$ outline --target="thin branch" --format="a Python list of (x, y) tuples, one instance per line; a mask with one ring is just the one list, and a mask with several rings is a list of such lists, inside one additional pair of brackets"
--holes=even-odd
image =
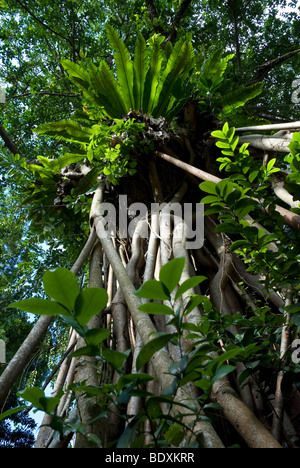
[(167, 41), (172, 41), (176, 40), (177, 30), (182, 19), (187, 9), (193, 1), (194, 0), (183, 0), (181, 3), (177, 13), (175, 16)]
[(274, 59), (270, 60), (259, 66), (253, 78), (250, 82), (250, 84), (261, 81), (267, 74), (275, 68), (291, 58), (296, 55), (300, 52), (300, 49), (295, 49), (281, 56)]
[(146, 5), (148, 10), (149, 16), (152, 22), (153, 22), (155, 18), (158, 18), (158, 14), (154, 3), (153, 0), (145, 0)]
[[(156, 19), (160, 17), (159, 16), (153, 0), (145, 0), (151, 22), (153, 23), (155, 18)], [(159, 33), (165, 36), (167, 34), (166, 32), (161, 26), (157, 25), (155, 26), (153, 25), (155, 30)]]
[(54, 30), (37, 17), (33, 12), (28, 9), (26, 5), (23, 4), (20, 0), (16, 0), (17, 3), (36, 21), (43, 26), (43, 27), (59, 37), (67, 41), (72, 48), (72, 42), (71, 40), (60, 33)]
[(24, 93), (14, 96), (7, 98), (7, 101), (14, 99), (19, 99), (24, 97), (40, 95), (58, 96), (61, 97), (79, 97), (79, 94), (69, 93), (50, 92), (45, 91), (41, 91), (33, 94), (31, 93)]
[(234, 6), (234, 4), (233, 0), (229, 0), (228, 3), (233, 16), (234, 32), (235, 39), (236, 51), (237, 64), (238, 72), (241, 72), (241, 58), (240, 47), (239, 32), (238, 19), (238, 15)]

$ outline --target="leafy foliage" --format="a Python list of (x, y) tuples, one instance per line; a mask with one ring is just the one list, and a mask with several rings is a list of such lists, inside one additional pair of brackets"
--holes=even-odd
[[(221, 149), (223, 156), (218, 159), (221, 170), (226, 170), (230, 175), (217, 184), (210, 182), (203, 182), (199, 187), (210, 194), (202, 199), (202, 202), (210, 205), (205, 214), (218, 214), (219, 224), (215, 231), (237, 236), (230, 249), (242, 256), (248, 265), (248, 270), (267, 276), (265, 284), (270, 290), (285, 287), (294, 291), (295, 298), (297, 302), (297, 292), (299, 288), (300, 273), (299, 264), (299, 233), (285, 228), (282, 219), (276, 211), (277, 198), (272, 190), (271, 178), (281, 169), (275, 166), (277, 159), (271, 159), (265, 167), (262, 163), (250, 156), (247, 142), (238, 148), (239, 137), (235, 135), (235, 129), (230, 127), (225, 123), (222, 130), (213, 131), (212, 135), (220, 140), (215, 143)], [(260, 226), (255, 225), (251, 220), (244, 218), (250, 214)], [(286, 157), (288, 161), (293, 160), (293, 155)], [(276, 249), (270, 247), (276, 241)], [(295, 140), (298, 138), (296, 133)]]
[[(110, 333), (108, 329), (88, 329), (86, 325), (90, 318), (106, 305), (106, 290), (89, 288), (79, 292), (75, 276), (67, 270), (61, 268), (44, 273), (44, 287), (60, 306), (63, 318), (79, 332), (86, 342), (86, 346), (74, 352), (73, 357), (86, 355), (95, 357), (100, 367), (104, 362), (119, 372), (118, 383), (108, 383), (98, 387), (90, 387), (83, 382), (78, 386), (71, 388), (76, 392), (85, 392), (86, 396), (97, 396), (99, 408), (99, 418), (106, 418), (110, 410), (117, 410), (127, 424), (116, 444), (117, 448), (144, 447), (143, 422), (148, 419), (152, 422), (152, 444), (158, 447), (178, 446), (185, 436), (186, 429), (192, 433), (193, 429), (184, 426), (180, 412), (175, 418), (170, 411), (173, 406), (187, 407), (191, 413), (195, 411), (193, 404), (180, 403), (173, 400), (178, 388), (190, 382), (194, 383), (200, 392), (199, 400), (204, 411), (203, 415), (195, 415), (197, 419), (209, 416), (210, 411), (220, 408), (208, 401), (214, 382), (235, 371), (235, 363), (243, 362), (246, 368), (239, 378), (240, 385), (254, 372), (259, 379), (264, 380), (267, 373), (276, 377), (276, 370), (281, 364), (277, 353), (272, 346), (278, 339), (277, 332), (284, 322), (284, 318), (274, 316), (265, 308), (257, 309), (257, 314), (250, 319), (238, 313), (234, 315), (224, 315), (214, 309), (207, 297), (189, 294), (184, 300), (181, 296), (191, 287), (203, 282), (206, 278), (202, 276), (186, 280), (179, 285), (185, 262), (183, 258), (172, 260), (161, 269), (157, 287), (152, 289), (147, 282), (135, 293), (138, 297), (144, 297), (154, 300), (161, 297), (161, 290), (170, 302), (170, 307), (152, 302), (140, 306), (140, 310), (149, 314), (162, 314), (169, 318), (168, 324), (174, 326), (174, 333), (161, 333), (155, 337), (150, 337), (139, 353), (136, 365), (139, 372), (135, 374), (126, 374), (123, 367), (129, 355), (105, 348), (105, 341)], [(156, 352), (171, 343), (179, 346), (181, 357), (179, 361), (173, 363), (169, 369), (174, 381), (161, 395), (153, 395), (143, 390), (143, 385), (155, 378), (141, 371)], [(64, 392), (54, 397), (46, 397), (43, 391), (36, 386), (19, 391), (19, 396), (28, 401), (37, 409), (53, 415), (51, 427), (63, 434), (65, 430), (84, 431), (77, 420), (70, 425), (55, 414), (55, 410)], [(34, 313), (48, 314), (49, 300), (44, 300), (37, 309), (34, 299), (13, 303), (10, 307), (30, 310)], [(144, 400), (142, 411), (134, 417), (124, 414), (121, 407), (133, 396), (141, 396)], [(197, 305), (203, 309), (202, 320), (196, 325), (189, 323), (188, 316)], [(234, 337), (229, 331), (232, 325), (237, 326), (241, 332)], [(183, 337), (192, 343), (186, 351), (181, 346)], [(168, 409), (164, 414), (160, 408), (159, 403), (164, 403)], [(201, 442), (192, 442), (192, 447), (199, 446)], [(100, 439), (95, 440), (96, 445), (102, 446)], [(285, 371), (293, 373), (291, 366)], [(268, 342), (264, 339), (266, 335), (270, 336)], [(222, 339), (222, 351), (218, 345)]]
[[(247, 85), (235, 87), (231, 90), (233, 83), (226, 78), (226, 72), (230, 62), (236, 55), (230, 54), (223, 57), (223, 48), (217, 47), (209, 51), (208, 55), (205, 59), (204, 53), (199, 52), (197, 56), (197, 66), (194, 80), (196, 87), (195, 97), (199, 100), (199, 107), (201, 111), (216, 116), (221, 122), (229, 119), (236, 122), (237, 118), (241, 119), (241, 108), (249, 101), (262, 93), (263, 83), (256, 83), (252, 85)], [(243, 118), (246, 120), (246, 116)]]

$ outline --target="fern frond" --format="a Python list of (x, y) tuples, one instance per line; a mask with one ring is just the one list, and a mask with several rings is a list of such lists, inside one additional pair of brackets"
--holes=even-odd
[(158, 81), (161, 71), (163, 58), (163, 54), (160, 46), (164, 37), (160, 36), (155, 40), (151, 40), (151, 45), (149, 61), (149, 68), (146, 77), (144, 89), (143, 108), (144, 113), (151, 114), (152, 109), (157, 87), (158, 85)]
[(33, 130), (34, 132), (51, 137), (55, 139), (61, 139), (72, 142), (83, 144), (89, 143), (90, 139), (93, 134), (92, 130), (90, 128), (81, 126), (78, 122), (64, 119), (58, 122), (52, 122), (40, 125), (39, 127)]
[(173, 91), (176, 86), (181, 90), (182, 94), (181, 96), (177, 95), (177, 98), (180, 99), (184, 97), (183, 91), (180, 86), (187, 77), (193, 66), (193, 49), (190, 42), (185, 42), (184, 37), (175, 44), (160, 80), (158, 88), (157, 88), (154, 102), (152, 115), (155, 117), (160, 117), (167, 109), (169, 105), (169, 101)]
[(231, 113), (240, 107), (245, 105), (245, 103), (259, 95), (262, 91), (263, 83), (257, 83), (250, 86), (243, 86), (232, 92), (230, 92), (225, 95), (220, 99), (218, 104), (223, 107), (222, 112), (223, 115), (227, 115)]
[(65, 59), (61, 61), (61, 64), (68, 74), (70, 79), (75, 85), (81, 89), (85, 89), (86, 90), (88, 89), (90, 85), (89, 74), (87, 70), (81, 65), (73, 62), (73, 61)]
[(51, 161), (51, 170), (54, 171), (59, 171), (66, 166), (74, 163), (78, 163), (82, 161), (85, 157), (85, 154), (66, 153), (62, 155), (57, 159)]
[(107, 33), (111, 47), (115, 50), (114, 55), (118, 80), (122, 91), (127, 108), (127, 113), (130, 109), (130, 108), (134, 109), (135, 105), (135, 101), (133, 95), (133, 64), (131, 60), (129, 52), (127, 48), (115, 29), (111, 26), (107, 24)]
[(101, 99), (106, 110), (111, 118), (120, 118), (124, 115), (128, 113), (129, 110), (126, 104), (119, 84), (116, 80), (111, 69), (109, 67), (105, 61), (101, 61), (99, 68), (99, 72), (97, 75), (97, 84), (99, 91), (98, 95)]
[(134, 110), (139, 111), (143, 106), (144, 88), (147, 70), (146, 67), (146, 42), (144, 38), (140, 32), (137, 38), (135, 47), (134, 68), (134, 84), (133, 88), (135, 100), (135, 105)]

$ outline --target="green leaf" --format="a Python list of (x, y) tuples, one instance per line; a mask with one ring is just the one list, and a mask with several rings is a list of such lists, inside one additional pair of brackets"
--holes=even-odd
[(146, 363), (150, 361), (150, 360), (154, 354), (165, 346), (175, 336), (175, 334), (171, 334), (165, 333), (153, 339), (143, 346), (137, 357), (136, 364), (137, 371), (143, 367)]
[(30, 387), (20, 391), (16, 394), (25, 400), (30, 402), (36, 408), (49, 414), (53, 413), (60, 400), (60, 396), (54, 397), (45, 397), (44, 391), (37, 387)]
[(162, 51), (160, 46), (163, 40), (163, 37), (158, 37), (156, 41), (154, 41), (150, 54), (149, 63), (150, 63), (148, 71), (146, 75), (144, 90), (143, 105), (143, 111), (146, 113), (151, 114), (153, 106), (153, 103), (155, 96), (162, 65), (163, 55)]
[(161, 281), (153, 280), (148, 280), (134, 293), (137, 297), (146, 298), (156, 300), (165, 300), (170, 299), (170, 295), (168, 291), (164, 285)]
[[(182, 37), (174, 46), (171, 54), (169, 58), (165, 69), (160, 78), (153, 105), (152, 115), (155, 117), (159, 117), (165, 113), (169, 105), (171, 95), (173, 94), (173, 90), (178, 85), (178, 90), (183, 88), (178, 84), (181, 83), (187, 78), (189, 72), (193, 66), (193, 49), (191, 43), (186, 41)], [(178, 95), (176, 99), (180, 99)]]
[(92, 345), (89, 345), (82, 347), (73, 352), (71, 355), (72, 358), (76, 357), (85, 356), (95, 356), (99, 355), (99, 348), (96, 346)]
[(74, 310), (75, 300), (80, 291), (77, 278), (71, 271), (65, 268), (56, 268), (58, 269), (46, 271), (43, 276), (43, 281), (45, 293), (50, 297), (65, 307), (71, 312)]
[(0, 414), (0, 421), (8, 417), (13, 414), (23, 411), (25, 408), (26, 410), (26, 405), (22, 405), (17, 407), (6, 411)]
[(217, 194), (216, 189), (216, 183), (209, 181), (203, 181), (199, 186), (199, 187), (203, 192), (207, 192), (207, 193), (215, 195)]
[(120, 87), (121, 88), (125, 103), (128, 109), (128, 111), (135, 108), (135, 103), (133, 95), (133, 64), (130, 58), (129, 52), (127, 48), (117, 32), (111, 25), (107, 24), (107, 33), (111, 46), (115, 50), (114, 55), (116, 66), (118, 79)]
[(220, 200), (219, 196), (214, 195), (210, 195), (208, 196), (207, 196), (202, 199), (201, 198), (201, 203), (204, 204), (209, 204), (219, 202)]
[(134, 89), (135, 105), (134, 109), (138, 111), (138, 110), (142, 109), (146, 75), (147, 71), (146, 64), (146, 42), (142, 34), (140, 32), (137, 37), (135, 48), (134, 67), (134, 82), (133, 80)]
[(93, 133), (90, 128), (81, 126), (80, 123), (70, 120), (65, 119), (58, 122), (52, 122), (40, 125), (39, 127), (33, 130), (36, 133), (42, 134), (57, 139), (62, 139), (66, 141), (81, 143), (89, 143)]
[(122, 91), (119, 84), (116, 80), (111, 69), (109, 67), (105, 61), (101, 61), (99, 68), (99, 79), (103, 88), (103, 94), (106, 98), (106, 102), (105, 106), (108, 110), (108, 105), (110, 105), (109, 109), (109, 113), (111, 118), (120, 118), (128, 113), (130, 109), (124, 99)]
[(160, 281), (164, 284), (169, 292), (170, 294), (175, 288), (179, 282), (184, 268), (185, 262), (185, 258), (176, 258), (171, 260), (162, 267), (160, 271), (159, 276)]
[(172, 424), (167, 431), (164, 436), (167, 442), (176, 447), (178, 447), (183, 440), (185, 436), (185, 433), (183, 427), (178, 424)]
[(213, 131), (211, 134), (213, 137), (221, 139), (226, 139), (226, 135), (221, 131), (219, 130), (215, 130), (217, 131)]
[(177, 300), (183, 294), (187, 291), (195, 287), (207, 279), (205, 276), (197, 276), (189, 278), (182, 283), (179, 287), (177, 291), (175, 296), (175, 300)]
[(222, 378), (228, 374), (236, 370), (236, 367), (232, 365), (224, 365), (220, 367), (219, 367), (215, 373), (212, 379), (211, 378), (211, 383), (213, 383)]
[(66, 308), (59, 304), (55, 302), (50, 300), (46, 300), (39, 298), (33, 298), (29, 299), (25, 299), (14, 303), (9, 305), (8, 308), (16, 308), (21, 310), (27, 312), (37, 315), (47, 315), (51, 316), (60, 315), (70, 317), (70, 313)]
[(148, 303), (141, 305), (138, 309), (143, 312), (145, 312), (149, 314), (164, 315), (173, 315), (173, 310), (169, 307), (163, 304), (155, 303)]
[(122, 366), (124, 362), (128, 357), (128, 354), (119, 352), (114, 350), (106, 349), (108, 348), (103, 348), (102, 351), (102, 355), (106, 362), (111, 365), (114, 369), (120, 369)]
[(193, 383), (196, 387), (200, 388), (205, 392), (211, 389), (211, 385), (212, 385), (210, 381), (205, 379), (201, 379), (194, 382)]
[(81, 326), (87, 325), (91, 318), (95, 315), (102, 311), (106, 306), (108, 300), (108, 296), (106, 290), (99, 288), (87, 288), (79, 293), (76, 299), (75, 304), (75, 317), (78, 322)]
[(110, 331), (107, 329), (94, 328), (89, 330), (88, 330), (85, 335), (85, 340), (88, 345), (97, 346), (98, 346), (100, 342), (104, 341), (106, 339), (110, 336)]

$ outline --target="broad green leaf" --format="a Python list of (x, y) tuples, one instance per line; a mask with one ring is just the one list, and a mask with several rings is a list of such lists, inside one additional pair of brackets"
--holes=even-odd
[(211, 385), (212, 385), (210, 381), (205, 379), (201, 379), (199, 380), (193, 382), (193, 383), (196, 387), (201, 388), (204, 392), (211, 389)]
[(137, 427), (140, 423), (140, 418), (137, 417), (128, 423), (125, 429), (120, 436), (117, 443), (116, 447), (117, 449), (124, 448), (131, 448), (131, 447), (133, 443), (136, 438), (137, 431), (136, 429)]
[(216, 183), (209, 181), (203, 181), (199, 186), (200, 189), (204, 192), (211, 194), (216, 195)]
[(167, 442), (176, 447), (178, 447), (183, 440), (185, 436), (185, 432), (183, 428), (183, 427), (178, 424), (175, 423), (170, 426), (168, 430), (164, 435), (165, 438)]
[[(72, 82), (74, 78), (79, 79), (82, 86), (84, 86), (87, 90), (89, 86), (89, 74), (85, 68), (71, 60), (66, 59), (61, 61), (61, 63), (63, 67), (67, 72)], [(79, 81), (75, 81), (76, 84)]]
[(168, 291), (164, 285), (161, 281), (153, 280), (148, 280), (134, 293), (137, 297), (146, 298), (156, 300), (165, 300), (170, 299), (170, 295)]
[(108, 348), (103, 348), (102, 351), (102, 355), (106, 362), (111, 365), (114, 369), (120, 369), (124, 362), (127, 358), (129, 354), (119, 352), (114, 350), (106, 349)]
[(119, 36), (118, 32), (111, 26), (107, 23), (107, 33), (110, 43), (112, 47), (115, 51), (114, 56), (119, 84), (123, 94), (124, 100), (129, 112), (130, 108), (133, 109), (135, 108), (135, 103), (133, 95), (133, 64), (130, 58), (130, 55), (128, 50), (124, 43)]
[[(223, 114), (229, 114), (238, 108), (244, 105), (245, 103), (259, 95), (262, 91), (263, 85), (262, 83), (255, 83), (254, 85), (246, 86), (240, 86), (235, 90), (224, 95), (220, 101), (220, 104), (223, 106), (222, 111)], [(223, 132), (226, 133), (224, 130), (223, 128)]]
[[(119, 118), (128, 112), (124, 99), (121, 92), (119, 84), (116, 80), (112, 72), (106, 63), (107, 62), (102, 61), (98, 69), (94, 64), (90, 64), (90, 78), (92, 87), (95, 94), (97, 104), (104, 107), (108, 116), (112, 118)], [(84, 97), (89, 97), (84, 93)]]
[(85, 340), (88, 345), (98, 346), (100, 342), (104, 341), (106, 339), (110, 336), (110, 331), (107, 329), (94, 328), (89, 330), (88, 330), (85, 335)]
[(8, 417), (13, 414), (23, 411), (26, 407), (26, 405), (22, 405), (17, 407), (6, 411), (0, 414), (0, 421)]
[(146, 363), (150, 361), (150, 360), (154, 354), (168, 344), (175, 335), (176, 334), (171, 334), (165, 333), (155, 338), (150, 341), (145, 345), (143, 347), (137, 356), (136, 365), (137, 370), (141, 369)]
[(121, 376), (118, 380), (117, 386), (120, 391), (125, 385), (129, 383), (133, 383), (144, 384), (148, 382), (156, 379), (156, 378), (148, 374), (144, 373), (136, 373), (132, 374), (128, 374)]
[(219, 130), (215, 130), (217, 131), (213, 131), (211, 134), (213, 137), (221, 139), (226, 139), (226, 135), (221, 131)]
[(157, 303), (148, 303), (141, 305), (138, 309), (143, 312), (145, 312), (149, 314), (164, 315), (173, 315), (173, 310), (169, 307), (163, 304)]
[(160, 271), (159, 276), (160, 281), (164, 284), (169, 292), (170, 294), (175, 288), (179, 282), (184, 268), (185, 262), (185, 258), (176, 258), (171, 260), (162, 267)]
[(100, 312), (105, 308), (107, 303), (108, 297), (106, 290), (99, 288), (87, 288), (80, 292), (76, 299), (75, 304), (75, 317), (78, 322), (81, 326), (86, 326), (92, 317)]
[(176, 300), (183, 294), (187, 291), (195, 287), (207, 279), (205, 276), (197, 276), (189, 278), (182, 283), (179, 287), (177, 291), (175, 296), (175, 300)]
[(20, 391), (16, 394), (25, 400), (30, 402), (36, 408), (49, 414), (52, 414), (60, 400), (60, 396), (54, 397), (46, 397), (43, 390), (37, 387), (30, 387)]
[(113, 109), (111, 112), (111, 118), (120, 118), (128, 113), (130, 109), (124, 99), (122, 91), (119, 84), (116, 80), (111, 69), (109, 67), (105, 61), (101, 61), (99, 68), (99, 78), (101, 81), (106, 99), (109, 101), (111, 100), (111, 105)]
[(39, 127), (33, 130), (34, 132), (54, 138), (58, 139), (62, 139), (67, 141), (81, 143), (89, 143), (91, 137), (93, 133), (91, 129), (83, 126), (79, 123), (75, 121), (69, 120), (64, 119), (59, 122), (52, 122), (40, 125)]
[(152, 114), (153, 103), (155, 96), (162, 65), (163, 57), (162, 51), (160, 47), (162, 41), (160, 37), (160, 39), (154, 42), (150, 50), (149, 67), (148, 71), (146, 75), (144, 90), (143, 105), (143, 110), (145, 113)]
[(142, 34), (140, 32), (137, 37), (135, 48), (134, 67), (134, 81), (133, 79), (134, 91), (135, 105), (134, 109), (138, 111), (138, 110), (142, 109), (143, 105), (143, 99), (145, 86), (145, 82), (147, 70), (146, 65), (146, 42)]
[(71, 312), (74, 310), (75, 300), (80, 291), (77, 278), (71, 271), (65, 268), (56, 268), (58, 269), (46, 271), (43, 276), (43, 281), (45, 293), (50, 297), (65, 307)]
[(99, 355), (99, 350), (98, 346), (91, 345), (87, 345), (87, 346), (82, 347), (73, 352), (71, 355), (72, 358), (76, 357), (85, 356), (95, 356)]
[(29, 299), (25, 299), (14, 303), (9, 305), (8, 308), (16, 308), (21, 310), (27, 312), (37, 315), (47, 315), (52, 316), (59, 315), (66, 316), (70, 317), (70, 312), (64, 307), (58, 303), (50, 300), (46, 300), (39, 298), (33, 298)]
[(208, 196), (207, 196), (202, 199), (201, 198), (201, 203), (204, 204), (209, 204), (219, 202), (220, 200), (219, 196), (214, 195), (210, 195)]
[(160, 78), (153, 105), (152, 115), (155, 117), (159, 117), (164, 114), (165, 111), (168, 107), (170, 98), (176, 85), (186, 79), (190, 70), (193, 66), (193, 49), (191, 43), (186, 41), (182, 37), (174, 46), (165, 69)]
[(222, 378), (228, 374), (234, 371), (235, 371), (236, 367), (232, 365), (222, 365), (222, 366), (218, 368), (211, 380), (211, 383), (213, 383)]

